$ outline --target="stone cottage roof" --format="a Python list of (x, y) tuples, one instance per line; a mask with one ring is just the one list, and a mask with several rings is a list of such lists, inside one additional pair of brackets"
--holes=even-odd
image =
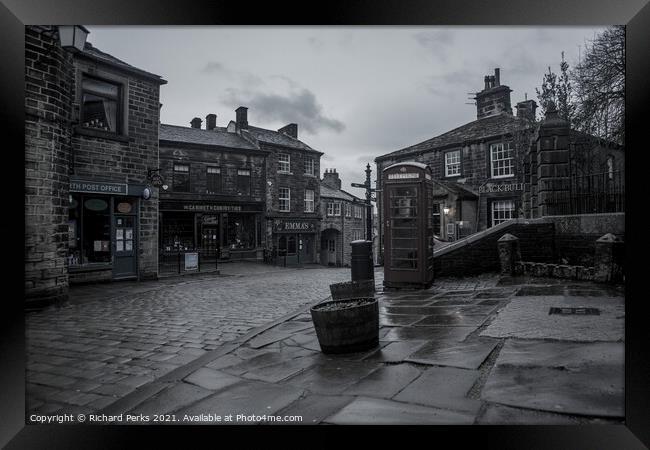
[(165, 84), (168, 82), (160, 76), (143, 70), (129, 64), (109, 54), (104, 52), (93, 46), (90, 42), (86, 42), (83, 51), (80, 55), (88, 57), (99, 62), (102, 62), (121, 69), (152, 80), (157, 82), (160, 84)]
[(209, 145), (239, 149), (252, 150), (261, 150), (236, 133), (225, 132), (225, 128), (217, 128), (214, 130), (210, 130), (166, 124), (160, 124), (159, 131), (159, 140), (177, 143), (195, 144), (202, 145)]
[(436, 149), (458, 145), (468, 142), (501, 135), (511, 133), (524, 124), (525, 122), (510, 114), (502, 113), (495, 115), (486, 117), (473, 121), (440, 135), (411, 146), (377, 157), (374, 161), (379, 161), (393, 157), (399, 157), (429, 151)]
[(363, 200), (345, 191), (331, 188), (324, 184), (321, 184), (320, 189), (320, 194), (321, 198), (331, 198), (348, 201), (363, 201)]
[(257, 140), (266, 143), (304, 150), (312, 151), (320, 154), (324, 154), (316, 150), (298, 139), (288, 135), (285, 133), (262, 128), (248, 125), (248, 130)]

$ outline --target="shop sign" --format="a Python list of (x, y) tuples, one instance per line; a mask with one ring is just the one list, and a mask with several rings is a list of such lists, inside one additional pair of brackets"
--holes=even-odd
[(297, 220), (293, 221), (289, 220), (283, 221), (275, 221), (275, 232), (315, 232), (315, 222)]
[(196, 251), (192, 253), (185, 253), (185, 270), (187, 271), (194, 270), (198, 270), (198, 259), (199, 255)]
[(390, 173), (392, 174), (388, 174), (388, 179), (415, 179), (419, 178), (419, 173)]
[(183, 210), (192, 211), (203, 211), (226, 212), (237, 212), (242, 211), (242, 207), (239, 205), (223, 205), (201, 204), (183, 204)]
[(70, 181), (70, 191), (73, 192), (96, 193), (104, 194), (123, 195), (127, 195), (127, 185), (123, 183), (106, 183), (98, 182), (76, 181)]
[(524, 183), (495, 184), (489, 183), (479, 187), (478, 192), (481, 193), (504, 192), (509, 192), (520, 191), (524, 189)]

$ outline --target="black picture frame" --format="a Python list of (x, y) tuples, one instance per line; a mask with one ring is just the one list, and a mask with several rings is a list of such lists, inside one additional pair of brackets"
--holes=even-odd
[[(0, 7), (0, 47), (3, 61), (0, 118), (3, 131), (4, 166), (17, 169), (6, 171), (4, 179), (6, 216), (2, 224), (5, 266), (2, 271), (4, 291), (0, 381), (0, 445), (10, 448), (133, 448), (138, 437), (147, 436), (141, 445), (153, 446), (152, 438), (168, 442), (172, 435), (192, 436), (183, 443), (193, 446), (200, 442), (197, 431), (208, 431), (211, 435), (207, 445), (235, 445), (224, 438), (224, 427), (152, 427), (57, 425), (24, 425), (24, 375), (25, 363), (23, 282), (24, 247), (18, 238), (24, 231), (23, 172), (24, 122), (24, 25), (45, 24), (126, 25), (531, 25), (596, 25), (625, 24), (627, 28), (626, 124), (627, 146), (634, 154), (626, 158), (627, 183), (640, 183), (644, 166), (640, 161), (647, 146), (645, 129), (649, 123), (650, 97), (650, 7), (647, 0), (548, 0), (432, 1), (364, 0), (330, 1), (319, 4), (292, 1), (259, 3), (253, 7), (249, 2), (153, 0), (136, 2), (124, 0), (105, 0), (100, 3), (77, 0), (2, 0)], [(480, 446), (484, 448), (632, 449), (650, 446), (650, 361), (647, 344), (650, 340), (642, 305), (649, 300), (641, 285), (643, 265), (635, 263), (626, 280), (626, 325), (625, 426), (547, 426), (408, 427), (396, 431), (388, 427), (369, 427), (359, 431), (364, 436), (394, 437), (406, 445)], [(637, 201), (626, 201), (626, 257), (632, 261), (634, 248), (640, 254), (645, 197)], [(297, 442), (313, 438), (314, 434), (339, 436), (336, 427), (291, 427), (282, 437)], [(626, 188), (631, 197), (648, 190), (644, 186)], [(251, 433), (238, 428), (239, 438), (246, 442)], [(277, 430), (273, 427), (256, 427), (253, 434)], [(424, 444), (417, 443), (414, 433)]]

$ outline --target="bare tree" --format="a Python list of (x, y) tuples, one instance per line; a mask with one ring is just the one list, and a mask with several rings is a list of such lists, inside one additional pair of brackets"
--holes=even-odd
[(578, 130), (597, 137), (602, 140), (624, 145), (625, 141), (624, 107), (625, 95), (625, 26), (615, 26), (606, 30), (587, 43), (583, 59), (579, 62), (571, 73), (574, 90), (576, 107), (574, 125)]

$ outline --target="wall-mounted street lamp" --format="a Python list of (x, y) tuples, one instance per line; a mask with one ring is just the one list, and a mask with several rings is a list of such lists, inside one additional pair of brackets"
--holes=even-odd
[(65, 50), (73, 52), (79, 52), (83, 51), (89, 31), (83, 25), (60, 25), (58, 28), (60, 45)]
[(445, 215), (449, 214), (450, 210), (450, 208), (446, 206), (444, 207), (443, 208), (443, 212)]

